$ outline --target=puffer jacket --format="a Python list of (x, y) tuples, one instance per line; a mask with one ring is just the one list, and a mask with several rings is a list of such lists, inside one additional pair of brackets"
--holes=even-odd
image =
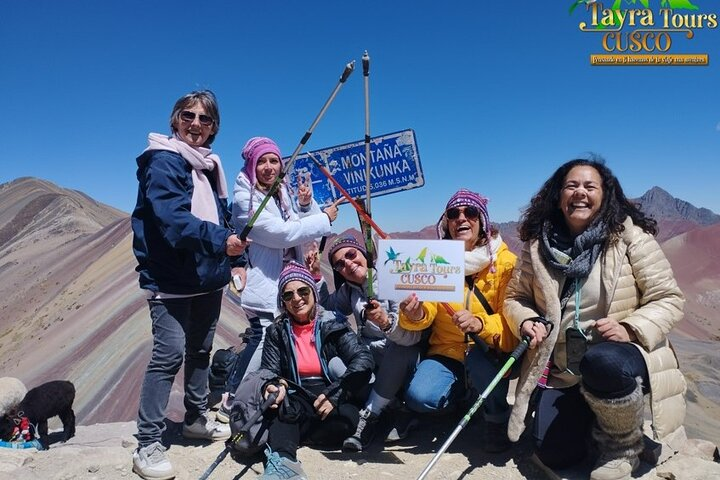
[[(202, 220), (191, 214), (191, 201), (194, 188), (191, 174), (192, 168), (178, 153), (162, 150), (145, 151), (137, 159), (138, 197), (132, 215), (133, 249), (138, 265), (140, 287), (147, 290), (172, 294), (196, 294), (210, 292), (221, 288), (230, 281), (231, 258), (226, 255), (226, 240), (234, 232), (228, 227), (229, 214), (226, 202), (217, 198), (216, 187), (213, 183), (220, 225)], [(207, 175), (211, 184), (215, 179), (213, 175)]]
[[(280, 208), (274, 199), (270, 199), (259, 215), (248, 236), (252, 242), (246, 251), (248, 260), (247, 282), (241, 298), (242, 306), (254, 311), (278, 314), (277, 296), (278, 292), (278, 278), (283, 267), (284, 253), (286, 248), (296, 247), (294, 260), (304, 264), (301, 246), (305, 243), (331, 233), (329, 217), (321, 211), (314, 199), (308, 209), (302, 209), (294, 205), (285, 186), (280, 186), (281, 197), (286, 204), (290, 217), (284, 221)], [(239, 232), (247, 225), (251, 217), (249, 214), (251, 185), (246, 175), (241, 171), (236, 180), (233, 195), (232, 215), (234, 228)], [(256, 211), (266, 195), (256, 189), (253, 195), (253, 207)]]
[[(629, 217), (624, 223), (625, 228), (620, 237), (598, 260), (601, 264), (601, 280), (608, 305), (600, 306), (607, 316), (629, 326), (637, 337), (636, 345), (642, 353), (649, 371), (654, 437), (660, 441), (680, 428), (684, 419), (686, 382), (678, 367), (678, 361), (668, 342), (667, 334), (683, 316), (684, 298), (673, 276), (671, 267), (655, 239), (634, 224)], [(559, 290), (563, 277), (561, 273), (546, 266), (537, 240), (525, 243), (520, 261), (507, 291), (504, 313), (518, 336), (521, 323), (526, 319), (541, 316), (553, 324), (550, 334), (537, 348), (528, 351), (524, 358), (508, 431), (511, 441), (517, 441), (523, 430), (529, 399), (555, 347), (560, 329), (561, 313)]]
[[(365, 320), (364, 311), (368, 296), (366, 290), (366, 284), (359, 285), (346, 281), (336, 290), (331, 295), (326, 281), (322, 279), (317, 283), (319, 294), (319, 303), (327, 310), (334, 310), (346, 316), (353, 314), (357, 327), (357, 331), (362, 341), (374, 348), (384, 348), (387, 339), (401, 346), (413, 345), (420, 341), (423, 332), (406, 330), (399, 325), (398, 318), (398, 302), (390, 300), (380, 300), (380, 305), (388, 313), (388, 319), (392, 325), (389, 331), (384, 332), (375, 324)], [(375, 291), (377, 291), (377, 274), (373, 275)]]
[[(318, 306), (314, 329), (314, 339), (324, 378), (327, 386), (322, 392), (336, 406), (346, 392), (357, 393), (369, 382), (374, 365), (370, 351), (358, 342), (357, 336), (345, 319), (338, 318), (335, 313)], [(269, 370), (280, 376), (298, 384), (302, 385), (298, 371), (291, 320), (285, 312), (277, 322), (267, 327), (262, 359), (261, 368)], [(339, 379), (332, 379), (329, 373), (328, 362), (334, 357), (340, 358), (348, 369)]]
[[(503, 302), (507, 285), (510, 280), (515, 263), (516, 257), (503, 241), (499, 249), (495, 261), (495, 272), (490, 272), (490, 265), (475, 275), (475, 284), (485, 297), (490, 306), (494, 311), (493, 315), (488, 314), (475, 294), (466, 284), (464, 288), (464, 297), (470, 301), (469, 311), (483, 321), (483, 330), (478, 334), (483, 341), (496, 351), (511, 352), (519, 342), (504, 319)], [(429, 341), (428, 355), (442, 355), (463, 362), (466, 348), (465, 335), (454, 323), (451, 316), (439, 302), (423, 302), (424, 318), (418, 322), (411, 321), (401, 311), (399, 323), (404, 329), (419, 331), (432, 326), (432, 332)], [(466, 308), (465, 304), (450, 303), (448, 304), (455, 312)]]

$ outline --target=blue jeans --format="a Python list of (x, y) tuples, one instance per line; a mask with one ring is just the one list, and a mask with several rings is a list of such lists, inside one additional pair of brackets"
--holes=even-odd
[[(466, 393), (467, 389), (465, 382), (466, 371), (472, 386), (479, 392), (484, 390), (498, 373), (499, 367), (493, 362), (478, 348), (473, 347), (466, 356), (465, 363), (439, 355), (429, 357), (421, 361), (416, 370), (405, 393), (405, 402), (410, 409), (420, 413), (440, 412), (457, 405)], [(502, 423), (509, 418), (510, 409), (506, 399), (509, 385), (509, 375), (498, 382), (496, 386), (489, 394), (483, 404), (483, 412), (486, 420), (495, 423)]]
[(378, 395), (386, 399), (393, 399), (403, 387), (418, 365), (421, 349), (421, 345), (404, 346), (398, 345), (388, 339), (386, 344), (382, 363), (377, 367), (373, 389)]
[[(579, 385), (563, 389), (538, 389), (533, 430), (536, 452), (541, 461), (550, 468), (562, 468), (581, 462), (587, 453), (587, 447), (595, 415), (589, 407), (580, 391)], [(635, 378), (639, 376), (643, 379), (643, 388), (645, 392), (649, 391), (648, 371), (642, 355), (636, 346), (630, 343), (604, 342), (589, 347), (580, 364), (583, 387), (598, 398), (612, 399), (626, 396), (633, 392), (637, 384)]]
[(244, 309), (250, 325), (251, 331), (249, 336), (245, 340), (247, 343), (245, 348), (237, 358), (227, 382), (227, 391), (234, 394), (242, 380), (247, 373), (255, 371), (259, 369), (261, 365), (265, 334), (265, 329), (274, 322), (274, 314), (267, 312), (255, 312), (248, 309)]
[(222, 289), (214, 292), (192, 297), (168, 299), (152, 299), (148, 301), (152, 323), (153, 347), (151, 359), (147, 367), (141, 391), (137, 423), (139, 448), (142, 448), (160, 440), (165, 427), (165, 414), (173, 382), (184, 361), (184, 391), (185, 421), (190, 424), (207, 410), (208, 380), (210, 357), (216, 326), (219, 317), (222, 299)]

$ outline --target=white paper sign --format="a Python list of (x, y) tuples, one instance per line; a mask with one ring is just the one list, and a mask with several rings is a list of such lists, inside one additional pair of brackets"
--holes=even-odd
[(452, 240), (426, 240), (384, 239), (379, 241), (376, 266), (378, 278), (378, 298), (400, 301), (415, 292), (419, 299), (424, 301), (454, 302), (459, 303), (463, 302), (464, 282), (464, 242)]

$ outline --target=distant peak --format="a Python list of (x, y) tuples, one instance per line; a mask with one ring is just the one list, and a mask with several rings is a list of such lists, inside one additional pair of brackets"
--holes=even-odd
[(643, 212), (657, 220), (666, 219), (677, 219), (688, 220), (701, 225), (708, 225), (720, 222), (720, 216), (705, 208), (698, 208), (688, 202), (675, 197), (665, 190), (658, 186), (654, 186), (636, 200)]

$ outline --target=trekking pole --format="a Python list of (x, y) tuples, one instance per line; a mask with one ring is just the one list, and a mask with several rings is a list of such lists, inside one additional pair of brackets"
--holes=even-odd
[[(369, 91), (369, 74), (370, 58), (366, 49), (362, 57), (364, 84), (365, 122), (365, 148), (366, 192), (365, 211), (368, 217), (371, 217), (371, 179), (370, 118)], [(373, 270), (374, 248), (372, 240), (372, 232), (370, 228), (362, 228), (362, 218), (360, 218), (361, 230), (363, 230), (366, 249), (370, 264), (367, 269), (367, 292), (368, 300), (374, 299), (375, 295), (373, 285)]]
[(259, 409), (251, 416), (240, 431), (228, 439), (225, 443), (225, 447), (217, 457), (215, 460), (201, 476), (198, 480), (207, 480), (211, 474), (225, 458), (232, 449), (234, 444), (240, 441), (247, 433), (246, 429), (250, 428), (259, 418), (275, 401), (278, 393), (273, 391), (261, 405)]
[(434, 456), (416, 480), (421, 480), (425, 479), (432, 468), (437, 462), (439, 458), (448, 448), (461, 431), (469, 422), (471, 418), (483, 403), (498, 383), (510, 369), (517, 360), (522, 356), (529, 346), (530, 338), (525, 336), (520, 343), (511, 354), (509, 358), (497, 374), (462, 419), (449, 437)]
[(285, 167), (280, 173), (271, 186), (265, 197), (247, 224), (240, 233), (240, 238), (245, 241), (258, 217), (267, 204), (269, 200), (276, 192), (284, 178), (292, 166), (297, 156), (311, 136), (315, 128), (322, 118), (328, 108), (343, 85), (354, 69), (355, 60), (346, 65), (344, 70), (337, 84), (329, 97), (294, 151), (293, 152)]
[(315, 164), (318, 168), (333, 184), (353, 207), (363, 219), (365, 221), (376, 231), (381, 238), (387, 238), (388, 236), (366, 213), (360, 204), (349, 195), (348, 193), (340, 184), (320, 161), (310, 152), (308, 152), (308, 156)]

